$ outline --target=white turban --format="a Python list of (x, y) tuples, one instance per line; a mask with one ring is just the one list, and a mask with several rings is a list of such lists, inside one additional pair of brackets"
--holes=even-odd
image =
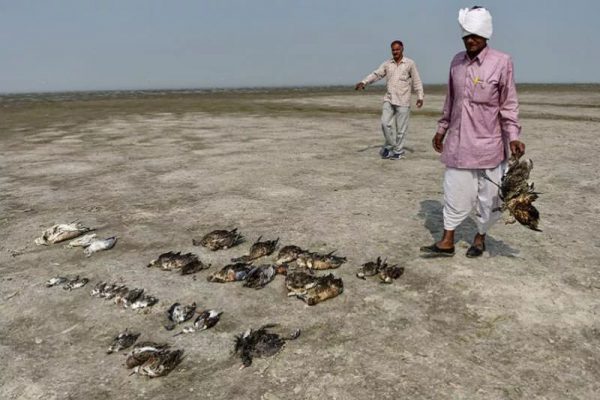
[(467, 8), (459, 10), (458, 21), (462, 29), (462, 37), (464, 37), (473, 34), (490, 40), (493, 31), (492, 22), (492, 17), (488, 10), (484, 8), (476, 8), (470, 9)]

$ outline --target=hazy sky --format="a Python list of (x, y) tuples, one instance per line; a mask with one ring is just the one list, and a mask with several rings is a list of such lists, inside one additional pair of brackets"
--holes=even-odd
[(389, 43), (396, 38), (405, 42), (405, 55), (415, 60), (425, 83), (441, 83), (446, 80), (451, 55), (463, 49), (456, 15), (459, 8), (481, 5), (491, 10), (494, 21), (494, 34), (489, 45), (513, 55), (517, 82), (600, 82), (600, 21), (600, 0), (505, 0), (468, 2), (451, 0), (339, 1), (317, 0), (172, 0), (168, 1), (140, 0), (0, 0), (0, 92), (109, 89), (237, 87), (354, 84), (389, 57)]

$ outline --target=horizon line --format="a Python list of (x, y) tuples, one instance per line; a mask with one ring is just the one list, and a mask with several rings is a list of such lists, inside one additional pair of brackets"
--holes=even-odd
[[(82, 93), (105, 92), (145, 92), (168, 91), (176, 92), (177, 91), (227, 91), (250, 90), (261, 90), (312, 89), (335, 88), (352, 88), (353, 84), (309, 84), (305, 85), (293, 85), (277, 86), (273, 85), (243, 86), (226, 86), (204, 87), (172, 87), (138, 88), (85, 89), (50, 90), (40, 91), (16, 91), (6, 92), (0, 91), (0, 96), (21, 95), (57, 94), (66, 93)], [(549, 85), (562, 86), (571, 85), (575, 86), (590, 85), (600, 85), (600, 82), (524, 82), (517, 83), (517, 87), (522, 85), (537, 86)], [(446, 82), (442, 83), (432, 83), (424, 84), (424, 87), (432, 87), (447, 86)], [(385, 84), (378, 83), (372, 86), (385, 86)]]

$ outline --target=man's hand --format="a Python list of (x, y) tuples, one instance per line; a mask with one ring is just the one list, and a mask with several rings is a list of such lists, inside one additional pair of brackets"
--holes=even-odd
[(417, 108), (421, 108), (423, 105), (423, 101), (424, 100), (420, 99), (416, 101), (416, 104)]
[(441, 153), (443, 150), (443, 142), (445, 134), (437, 133), (433, 136), (432, 143), (433, 148), (436, 152)]
[(362, 82), (360, 82), (356, 84), (355, 89), (356, 90), (364, 90), (365, 86), (366, 85)]
[(512, 155), (517, 158), (520, 158), (525, 152), (525, 145), (522, 141), (514, 140), (509, 143), (510, 150)]

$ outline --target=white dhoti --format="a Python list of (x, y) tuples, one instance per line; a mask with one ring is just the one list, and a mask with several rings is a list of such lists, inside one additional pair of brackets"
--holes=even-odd
[(443, 211), (444, 229), (453, 231), (475, 210), (475, 218), (479, 234), (486, 234), (489, 229), (501, 216), (501, 212), (497, 210), (501, 203), (498, 193), (498, 187), (484, 178), (484, 174), (494, 182), (499, 184), (503, 175), (504, 163), (492, 169), (463, 169), (447, 168), (444, 175), (444, 206)]

